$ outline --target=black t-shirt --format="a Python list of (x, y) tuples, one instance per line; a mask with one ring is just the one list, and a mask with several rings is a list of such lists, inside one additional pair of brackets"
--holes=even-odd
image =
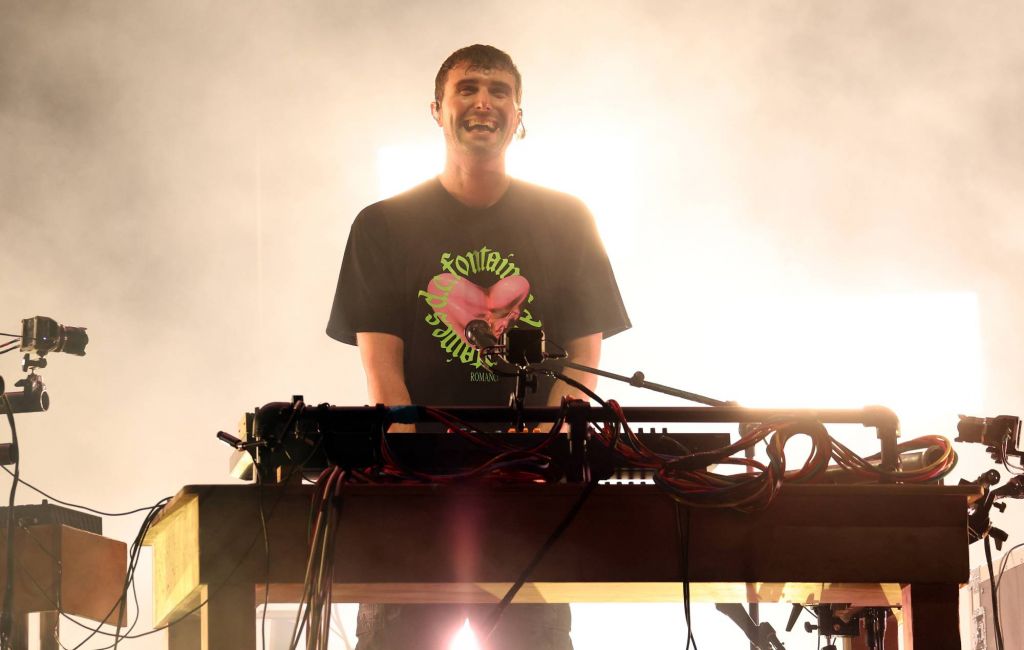
[[(543, 329), (548, 341), (560, 345), (579, 337), (600, 332), (607, 337), (631, 327), (615, 279), (592, 217), (584, 205), (576, 198), (515, 180), (497, 203), (485, 209), (468, 208), (451, 196), (435, 178), (406, 192), (363, 209), (353, 223), (345, 252), (327, 333), (339, 341), (355, 345), (357, 332), (387, 332), (403, 339), (405, 380), (413, 403), (431, 405), (506, 405), (515, 381), (492, 373), (486, 360), (466, 340), (466, 325), (473, 320), (484, 320), (496, 337), (509, 327)], [(543, 404), (552, 383), (542, 381), (530, 404)]]

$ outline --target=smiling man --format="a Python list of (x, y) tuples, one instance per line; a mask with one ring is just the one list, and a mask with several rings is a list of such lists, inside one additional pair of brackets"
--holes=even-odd
[[(547, 340), (566, 349), (571, 360), (590, 366), (598, 365), (602, 339), (631, 326), (591, 214), (577, 198), (510, 178), (505, 171), (505, 152), (515, 137), (524, 137), (521, 76), (509, 55), (493, 47), (475, 44), (452, 53), (437, 72), (431, 115), (443, 132), (446, 144), (446, 166), (440, 175), (404, 193), (369, 206), (354, 220), (347, 244), (327, 333), (337, 340), (359, 346), (371, 403), (445, 405), (506, 405), (513, 388), (511, 381), (491, 371), (492, 364), (469, 341), (473, 328), (497, 338), (510, 328), (543, 329)], [(358, 650), (444, 650), (466, 616), (481, 621), (489, 607), (380, 605), (360, 608)], [(521, 605), (509, 607), (489, 642), (488, 650), (570, 650), (568, 606)], [(528, 397), (529, 405), (558, 404), (564, 395), (582, 396), (567, 385), (541, 377), (537, 393)], [(593, 376), (580, 373), (573, 377), (593, 389), (597, 381)]]

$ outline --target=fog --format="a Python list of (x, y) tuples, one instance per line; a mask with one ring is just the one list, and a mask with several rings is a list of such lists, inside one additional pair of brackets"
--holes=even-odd
[[(297, 2), (7, 2), (0, 22), (0, 332), (18, 331), (21, 319), (40, 314), (89, 329), (87, 356), (52, 355), (43, 375), (53, 403), (48, 412), (17, 417), (24, 479), (60, 498), (110, 511), (148, 505), (188, 484), (228, 482), (228, 448), (214, 438), (255, 406), (303, 394), (312, 403), (361, 404), (367, 399), (357, 351), (324, 335), (349, 223), (395, 179), (426, 178), (440, 170), (429, 162), (398, 171), (380, 163), (383, 150), (440, 152), (441, 137), (428, 112), (437, 66), (453, 49), (480, 41), (511, 52), (524, 78), (523, 110), (530, 135), (509, 152), (512, 173), (581, 195), (595, 211), (635, 327), (607, 341), (602, 367), (726, 399), (778, 406), (880, 403), (909, 407), (903, 435), (955, 434), (956, 414), (1024, 414), (1022, 325), (1024, 165), (1024, 5), (1016, 1), (718, 2), (413, 3)], [(602, 380), (598, 393), (636, 405), (671, 402)], [(972, 478), (991, 465), (983, 450), (962, 446), (958, 476)], [(105, 518), (105, 534), (131, 542), (140, 520)], [(0, 355), (0, 373), (10, 387), (21, 376), (17, 354)], [(1018, 503), (995, 521), (1022, 542)], [(149, 565), (140, 574), (143, 624), (149, 623)], [(124, 647), (163, 648), (162, 632)], [(718, 628), (717, 613), (696, 620), (697, 634)], [(816, 647), (810, 635), (793, 633), (787, 647)], [(19, 503), (41, 498), (22, 486)], [(787, 611), (768, 619), (781, 629)]]

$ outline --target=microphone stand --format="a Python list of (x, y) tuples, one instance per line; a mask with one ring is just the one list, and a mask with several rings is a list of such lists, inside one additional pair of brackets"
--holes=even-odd
[(537, 386), (538, 385), (536, 375), (532, 373), (528, 366), (516, 365), (516, 377), (515, 388), (510, 400), (510, 406), (514, 409), (515, 415), (515, 419), (514, 424), (516, 433), (522, 433), (526, 431), (526, 427), (523, 412), (525, 405), (526, 393), (528, 388), (532, 392), (536, 392)]
[[(522, 433), (526, 431), (526, 425), (523, 413), (526, 405), (526, 398), (527, 392), (537, 392), (538, 382), (534, 369), (529, 363), (518, 363), (502, 358), (502, 350), (508, 346), (494, 345), (485, 346), (476, 345), (482, 357), (503, 362), (508, 364), (515, 368), (515, 382), (514, 389), (509, 398), (509, 406), (515, 413), (513, 425), (516, 433)], [(513, 376), (510, 372), (501, 371), (497, 373), (504, 376)]]
[(637, 387), (681, 398), (686, 400), (711, 406), (723, 406), (735, 403), (716, 399), (695, 393), (652, 382), (646, 381), (644, 373), (638, 370), (630, 377), (617, 374), (569, 361), (560, 361), (561, 366), (612, 379)]

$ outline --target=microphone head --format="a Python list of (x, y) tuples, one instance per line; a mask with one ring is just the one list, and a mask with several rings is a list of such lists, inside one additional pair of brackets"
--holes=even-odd
[(475, 319), (466, 324), (465, 338), (471, 345), (479, 349), (483, 349), (493, 347), (498, 344), (496, 337), (492, 333), (490, 325), (485, 321), (481, 319)]

